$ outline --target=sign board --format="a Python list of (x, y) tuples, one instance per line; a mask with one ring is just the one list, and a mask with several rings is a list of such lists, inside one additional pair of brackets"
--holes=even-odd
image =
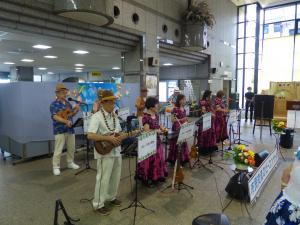
[(83, 124), (84, 134), (85, 134), (87, 133), (90, 121), (93, 114), (90, 112), (83, 112)]
[(278, 154), (278, 150), (274, 150), (263, 162), (255, 172), (249, 180), (248, 183), (249, 194), (250, 202), (254, 202), (253, 201), (265, 184), (268, 178), (273, 170), (277, 165), (279, 158)]
[(287, 127), (290, 128), (300, 128), (300, 111), (298, 110), (288, 110), (287, 117)]
[(148, 158), (156, 153), (157, 143), (157, 135), (156, 131), (154, 131), (150, 132), (144, 133), (138, 137), (138, 162), (140, 162)]
[(177, 142), (178, 143), (185, 141), (188, 139), (192, 138), (194, 134), (195, 124), (196, 123), (187, 123), (182, 125), (181, 126), (180, 131)]
[(205, 131), (211, 128), (211, 116), (212, 116), (210, 112), (206, 113), (205, 113), (202, 118), (203, 118), (203, 127), (202, 131)]
[(130, 111), (128, 107), (124, 107), (126, 108), (122, 108), (118, 110), (118, 115), (122, 120), (126, 121), (128, 116), (130, 116)]
[(94, 77), (101, 77), (102, 76), (102, 72), (98, 71), (94, 71), (90, 72), (90, 75)]
[(186, 112), (186, 116), (189, 116), (190, 114), (190, 109), (189, 105), (186, 105), (184, 108)]

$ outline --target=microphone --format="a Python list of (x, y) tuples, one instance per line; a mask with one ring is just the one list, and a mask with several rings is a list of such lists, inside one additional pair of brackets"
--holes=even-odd
[(85, 105), (87, 105), (87, 103), (76, 100), (70, 97), (69, 96), (68, 101), (72, 101), (78, 104)]

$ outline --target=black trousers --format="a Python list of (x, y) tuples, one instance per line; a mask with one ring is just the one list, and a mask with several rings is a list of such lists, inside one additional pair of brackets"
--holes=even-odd
[(245, 114), (245, 118), (247, 121), (248, 117), (248, 113), (250, 107), (250, 120), (254, 119), (253, 118), (254, 104), (253, 102), (247, 101), (246, 102), (245, 111), (246, 109)]

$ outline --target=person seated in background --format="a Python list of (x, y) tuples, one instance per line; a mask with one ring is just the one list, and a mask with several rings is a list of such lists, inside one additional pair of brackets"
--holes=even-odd
[(229, 111), (224, 102), (223, 98), (225, 95), (225, 93), (221, 90), (219, 91), (218, 91), (216, 96), (214, 105), (215, 117), (215, 125), (216, 137), (217, 143), (222, 142), (227, 139), (228, 139), (227, 124), (227, 115)]
[(139, 163), (138, 164), (138, 178), (142, 180), (145, 185), (152, 187), (156, 183), (160, 181), (164, 182), (167, 175), (167, 169), (164, 157), (164, 152), (161, 139), (159, 135), (165, 132), (165, 128), (159, 125), (159, 119), (157, 114), (159, 101), (153, 97), (148, 97), (145, 103), (145, 106), (147, 110), (144, 114), (142, 121), (144, 130), (146, 132), (153, 131), (157, 131), (157, 145), (156, 154), (153, 155)]
[[(177, 97), (175, 105), (171, 113), (172, 115), (172, 123), (173, 123), (172, 127), (172, 131), (177, 132), (179, 132), (181, 125), (188, 122), (188, 119), (184, 107), (186, 103), (186, 99), (184, 95), (180, 94)], [(175, 163), (177, 156), (177, 149), (178, 151), (177, 142), (178, 136), (176, 136), (176, 137), (170, 140), (170, 145), (169, 150), (168, 157), (167, 161), (171, 163)], [(189, 150), (187, 142), (184, 142), (182, 146), (181, 153), (181, 164), (183, 164), (189, 162)]]
[(213, 108), (211, 105), (211, 92), (210, 90), (206, 90), (203, 95), (202, 100), (200, 100), (199, 104), (201, 111), (201, 115), (210, 112), (212, 116), (211, 119), (211, 128), (205, 131), (203, 131), (203, 123), (199, 124), (198, 135), (197, 140), (197, 144), (199, 151), (200, 154), (206, 155), (211, 153), (214, 151), (218, 150), (218, 148), (216, 144), (216, 136), (214, 124), (215, 124), (215, 113)]
[(273, 204), (269, 212), (266, 217), (265, 225), (300, 225), (300, 152), (299, 148), (294, 163), (284, 170), (282, 178), (282, 187), (283, 189)]
[(168, 100), (169, 103), (173, 105), (176, 103), (177, 96), (180, 94), (180, 89), (177, 87), (174, 88), (174, 93), (172, 94)]

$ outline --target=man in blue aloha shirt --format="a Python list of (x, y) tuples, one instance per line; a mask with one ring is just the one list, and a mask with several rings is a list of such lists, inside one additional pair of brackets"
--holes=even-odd
[[(75, 142), (75, 138), (74, 129), (72, 126), (72, 117), (76, 115), (79, 110), (79, 106), (77, 105), (73, 108), (71, 104), (66, 100), (68, 90), (63, 83), (58, 83), (56, 86), (56, 100), (51, 103), (50, 107), (51, 117), (53, 121), (53, 132), (55, 136), (55, 148), (53, 156), (53, 174), (56, 176), (60, 175), (60, 162), (61, 154), (65, 144), (67, 145), (67, 158), (68, 168), (73, 169), (79, 169), (78, 165), (74, 163)], [(62, 114), (63, 110), (65, 113), (65, 115)]]

